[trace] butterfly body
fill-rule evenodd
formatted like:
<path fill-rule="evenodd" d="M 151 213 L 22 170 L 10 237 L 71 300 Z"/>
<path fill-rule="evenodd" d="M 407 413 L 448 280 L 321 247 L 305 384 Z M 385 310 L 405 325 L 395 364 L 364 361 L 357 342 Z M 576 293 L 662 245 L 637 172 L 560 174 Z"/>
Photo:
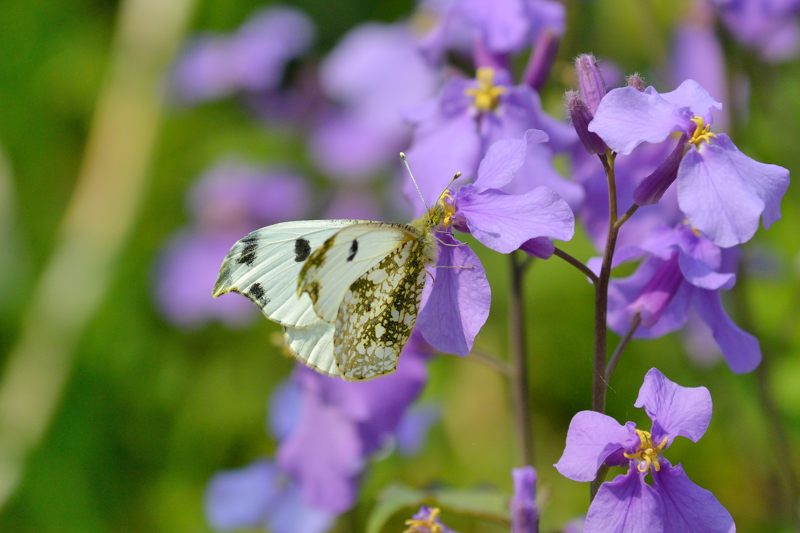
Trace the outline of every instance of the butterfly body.
<path fill-rule="evenodd" d="M 414 327 L 426 278 L 425 267 L 436 261 L 438 249 L 433 233 L 443 217 L 442 208 L 438 206 L 410 225 L 358 220 L 329 220 L 285 222 L 256 230 L 235 243 L 224 260 L 214 290 L 214 297 L 229 292 L 237 292 L 247 297 L 261 308 L 264 315 L 283 326 L 286 345 L 300 361 L 320 372 L 350 380 L 370 379 L 395 370 L 398 358 Z"/>

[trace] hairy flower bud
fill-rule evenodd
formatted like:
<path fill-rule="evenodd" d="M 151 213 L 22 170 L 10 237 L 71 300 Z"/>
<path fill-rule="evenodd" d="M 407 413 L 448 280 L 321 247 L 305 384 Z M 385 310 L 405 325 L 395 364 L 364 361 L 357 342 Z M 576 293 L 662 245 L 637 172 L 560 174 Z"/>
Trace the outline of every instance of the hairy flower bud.
<path fill-rule="evenodd" d="M 590 54 L 582 54 L 577 57 L 575 61 L 575 67 L 579 84 L 580 96 L 586 106 L 593 115 L 595 113 L 603 97 L 606 93 L 606 86 L 595 57 Z"/>
<path fill-rule="evenodd" d="M 640 91 L 644 91 L 646 86 L 644 81 L 642 77 L 637 73 L 633 73 L 626 78 L 626 82 L 629 87 L 632 87 Z"/>
<path fill-rule="evenodd" d="M 589 153 L 602 154 L 606 152 L 607 147 L 604 141 L 596 134 L 588 130 L 588 126 L 593 117 L 586 104 L 580 97 L 576 91 L 568 91 L 565 95 L 565 101 L 567 110 L 574 128 L 579 138 L 586 149 Z"/>

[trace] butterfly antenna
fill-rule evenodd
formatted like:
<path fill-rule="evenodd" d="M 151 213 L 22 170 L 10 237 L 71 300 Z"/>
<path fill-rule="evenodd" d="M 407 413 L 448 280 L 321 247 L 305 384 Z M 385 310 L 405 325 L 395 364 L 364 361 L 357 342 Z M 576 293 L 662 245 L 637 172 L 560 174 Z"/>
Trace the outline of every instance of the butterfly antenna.
<path fill-rule="evenodd" d="M 430 210 L 418 184 L 410 168 L 407 158 L 406 154 L 404 152 L 400 152 L 399 156 L 408 173 L 417 192 L 427 212 Z"/>

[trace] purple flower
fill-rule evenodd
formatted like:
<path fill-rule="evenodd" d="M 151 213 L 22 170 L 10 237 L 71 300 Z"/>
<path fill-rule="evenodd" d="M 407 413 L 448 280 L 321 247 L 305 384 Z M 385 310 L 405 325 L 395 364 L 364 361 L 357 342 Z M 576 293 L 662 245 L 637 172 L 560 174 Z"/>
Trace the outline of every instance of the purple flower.
<path fill-rule="evenodd" d="M 390 442 L 411 403 L 419 396 L 426 379 L 425 361 L 431 350 L 417 334 L 413 334 L 401 355 L 397 372 L 378 379 L 365 382 L 348 382 L 331 379 L 303 367 L 297 367 L 293 380 L 300 393 L 299 415 L 294 426 L 279 446 L 277 460 L 279 467 L 297 484 L 306 503 L 333 513 L 343 512 L 353 505 L 357 496 L 358 481 L 368 457 Z"/>
<path fill-rule="evenodd" d="M 730 289 L 735 283 L 736 250 L 719 248 L 706 238 L 686 225 L 680 224 L 674 227 L 657 229 L 638 248 L 647 256 L 631 277 L 612 281 L 609 290 L 609 308 L 608 321 L 611 328 L 621 334 L 628 330 L 637 315 L 641 321 L 641 327 L 636 332 L 635 337 L 648 338 L 661 336 L 684 326 L 688 319 L 690 309 L 694 310 L 709 329 L 732 371 L 739 373 L 752 371 L 762 359 L 758 340 L 735 325 L 722 307 L 720 291 Z"/>
<path fill-rule="evenodd" d="M 398 152 L 405 147 L 410 136 L 410 129 L 405 119 L 405 113 L 430 98 L 435 92 L 439 79 L 437 72 L 429 66 L 416 48 L 413 37 L 405 25 L 383 25 L 373 23 L 360 26 L 349 32 L 321 64 L 320 81 L 323 92 L 336 106 L 331 108 L 316 125 L 311 140 L 311 151 L 316 164 L 329 175 L 342 180 L 365 180 L 390 163 L 396 164 Z"/>
<path fill-rule="evenodd" d="M 205 497 L 206 519 L 215 530 L 226 531 L 248 528 L 257 528 L 268 527 L 273 533 L 321 533 L 326 531 L 332 526 L 335 515 L 308 505 L 304 502 L 297 486 L 271 462 L 262 460 L 241 469 L 225 471 L 216 474 L 209 484 Z"/>
<path fill-rule="evenodd" d="M 782 167 L 760 163 L 744 155 L 725 134 L 716 134 L 710 131 L 713 110 L 721 108 L 721 104 L 715 100 L 695 80 L 687 80 L 672 92 L 660 94 L 651 86 L 643 91 L 630 87 L 613 89 L 603 99 L 588 129 L 599 135 L 615 152 L 628 155 L 641 143 L 661 143 L 674 133 L 683 134 L 674 149 L 672 158 L 665 159 L 665 165 L 641 183 L 634 196 L 638 203 L 655 202 L 676 177 L 678 182 L 678 204 L 693 226 L 700 230 L 719 246 L 728 247 L 748 241 L 757 229 L 761 217 L 766 228 L 780 218 L 780 202 L 789 184 L 789 171 Z"/>
<path fill-rule="evenodd" d="M 440 513 L 439 509 L 434 507 L 422 506 L 417 513 L 415 513 L 411 519 L 405 521 L 407 528 L 403 533 L 456 533 L 442 523 L 439 517 Z"/>
<path fill-rule="evenodd" d="M 537 474 L 533 467 L 529 466 L 512 469 L 514 488 L 513 496 L 510 505 L 512 526 L 511 529 L 512 533 L 538 533 L 539 512 L 535 501 L 536 497 L 536 488 Z"/>
<path fill-rule="evenodd" d="M 588 511 L 584 529 L 585 533 L 600 532 L 617 533 L 638 531 L 659 532 L 683 531 L 688 532 L 735 532 L 734 520 L 712 493 L 694 484 L 686 475 L 680 465 L 673 466 L 661 455 L 679 435 L 697 442 L 706 431 L 711 418 L 712 404 L 709 391 L 704 387 L 682 387 L 669 380 L 658 370 L 654 368 L 647 373 L 634 406 L 643 408 L 653 423 L 650 431 L 639 430 L 632 421 L 622 425 L 609 416 L 592 411 L 581 411 L 574 416 L 569 427 L 564 452 L 555 467 L 563 476 L 576 481 L 591 481 L 604 463 L 611 466 L 628 466 L 628 472 L 602 484 Z M 645 482 L 648 472 L 652 477 L 652 485 Z"/>
<path fill-rule="evenodd" d="M 520 139 L 532 128 L 543 130 L 550 139 L 549 147 L 531 148 L 531 161 L 536 159 L 544 169 L 544 174 L 553 174 L 551 158 L 552 151 L 563 151 L 574 145 L 577 139 L 570 127 L 546 115 L 542 110 L 538 95 L 527 86 L 510 86 L 507 73 L 483 67 L 478 71 L 476 80 L 454 78 L 445 83 L 438 98 L 418 110 L 411 118 L 415 125 L 413 140 L 407 154 L 414 167 L 426 204 L 433 205 L 456 171 L 461 171 L 466 178 L 474 179 L 481 161 L 489 147 L 497 141 L 504 139 Z M 407 182 L 406 193 L 409 198 L 417 196 L 415 190 Z M 535 143 L 542 143 L 545 138 L 538 138 Z M 531 168 L 537 168 L 530 162 Z"/>
<path fill-rule="evenodd" d="M 304 213 L 307 194 L 305 182 L 298 176 L 288 171 L 263 169 L 227 159 L 211 168 L 189 192 L 187 199 L 191 225 L 174 235 L 163 252 L 158 264 L 156 299 L 161 313 L 173 324 L 183 327 L 196 327 L 210 320 L 219 320 L 231 325 L 241 325 L 255 316 L 253 308 L 243 298 L 213 299 L 206 288 L 214 284 L 219 268 L 219 258 L 225 255 L 230 246 L 239 236 L 259 227 L 285 219 L 296 218 Z"/>
<path fill-rule="evenodd" d="M 475 336 L 489 314 L 490 290 L 481 261 L 468 246 L 455 239 L 450 231 L 454 228 L 471 234 L 484 245 L 501 253 L 510 253 L 528 243 L 535 244 L 529 251 L 538 250 L 542 245 L 537 240 L 552 238 L 566 240 L 571 238 L 574 232 L 574 217 L 568 204 L 549 188 L 540 186 L 519 194 L 505 192 L 526 161 L 528 145 L 532 137 L 547 138 L 543 133 L 532 130 L 519 142 L 499 142 L 492 147 L 480 166 L 477 178 L 473 184 L 463 185 L 453 191 L 446 190 L 437 201 L 437 208 L 443 209 L 445 231 L 437 233 L 440 249 L 437 264 L 432 275 L 435 281 L 424 296 L 419 319 L 419 330 L 432 345 L 442 351 L 464 355 L 470 351 Z"/>
<path fill-rule="evenodd" d="M 422 448 L 426 440 L 428 432 L 432 425 L 440 419 L 441 415 L 441 411 L 438 406 L 427 404 L 423 404 L 414 406 L 406 412 L 399 424 L 395 433 L 395 441 L 397 449 L 401 454 L 407 456 L 416 455 Z"/>
<path fill-rule="evenodd" d="M 447 50 L 460 50 L 464 48 L 464 41 L 468 39 L 473 42 L 477 41 L 491 54 L 503 56 L 529 48 L 545 30 L 557 35 L 563 34 L 565 25 L 565 10 L 561 3 L 549 0 L 455 0 L 434 4 L 423 4 L 423 11 L 429 20 L 433 20 L 432 28 L 423 36 L 421 45 L 427 56 L 434 61 L 439 61 Z"/>
<path fill-rule="evenodd" d="M 800 2 L 796 0 L 712 0 L 718 7 L 723 22 L 736 39 L 745 45 L 758 51 L 768 61 L 783 61 L 795 58 L 800 50 L 800 33 L 797 16 L 800 11 Z"/>
<path fill-rule="evenodd" d="M 229 36 L 200 36 L 191 41 L 175 65 L 171 78 L 172 91 L 177 99 L 188 104 L 225 97 L 240 91 L 251 92 L 264 92 L 277 89 L 280 84 L 286 63 L 306 52 L 314 38 L 314 30 L 308 17 L 298 10 L 286 7 L 273 7 L 258 12 L 235 33 Z"/>

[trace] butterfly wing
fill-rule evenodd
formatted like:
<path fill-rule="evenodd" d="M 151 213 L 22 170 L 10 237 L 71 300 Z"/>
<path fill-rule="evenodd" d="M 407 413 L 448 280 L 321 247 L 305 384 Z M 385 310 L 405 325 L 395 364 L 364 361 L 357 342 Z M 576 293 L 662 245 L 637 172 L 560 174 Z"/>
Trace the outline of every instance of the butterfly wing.
<path fill-rule="evenodd" d="M 346 291 L 337 314 L 333 339 L 334 357 L 341 376 L 349 380 L 370 379 L 395 370 L 399 356 L 411 333 L 418 314 L 420 301 L 426 277 L 425 264 L 431 260 L 424 241 L 418 238 L 406 241 L 353 283 Z"/>
<path fill-rule="evenodd" d="M 310 326 L 300 328 L 284 327 L 284 336 L 286 344 L 296 358 L 308 366 L 320 372 L 333 376 L 341 376 L 338 366 L 334 357 L 333 340 L 335 326 L 321 320 Z"/>
<path fill-rule="evenodd" d="M 308 295 L 297 292 L 298 277 L 306 260 L 331 237 L 346 227 L 363 223 L 356 220 L 316 220 L 280 223 L 255 230 L 234 244 L 222 264 L 213 292 L 215 297 L 230 292 L 237 292 L 247 297 L 257 305 L 268 318 L 285 326 L 301 327 L 312 325 L 320 321 L 313 309 L 312 302 Z"/>

